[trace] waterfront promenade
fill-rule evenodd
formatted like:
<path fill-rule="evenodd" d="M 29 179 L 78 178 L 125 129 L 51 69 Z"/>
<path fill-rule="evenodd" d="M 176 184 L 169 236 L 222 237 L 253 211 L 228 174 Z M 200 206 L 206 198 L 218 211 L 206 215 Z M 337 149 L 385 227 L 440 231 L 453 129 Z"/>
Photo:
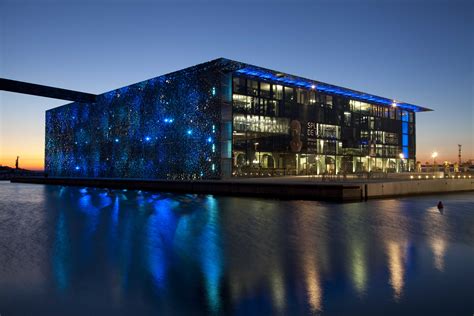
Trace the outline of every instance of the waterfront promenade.
<path fill-rule="evenodd" d="M 204 180 L 184 181 L 129 179 L 89 178 L 67 178 L 23 177 L 12 179 L 11 182 L 77 186 L 105 188 L 189 193 L 237 196 L 250 196 L 272 198 L 289 199 L 324 200 L 330 201 L 347 202 L 362 201 L 373 198 L 380 198 L 400 196 L 455 192 L 474 191 L 474 178 L 467 176 L 451 178 L 433 178 L 427 175 L 423 177 L 400 178 L 360 179 L 356 178 L 336 179 L 330 179 L 312 176 L 292 176 L 273 178 L 238 178 L 226 180 Z"/>

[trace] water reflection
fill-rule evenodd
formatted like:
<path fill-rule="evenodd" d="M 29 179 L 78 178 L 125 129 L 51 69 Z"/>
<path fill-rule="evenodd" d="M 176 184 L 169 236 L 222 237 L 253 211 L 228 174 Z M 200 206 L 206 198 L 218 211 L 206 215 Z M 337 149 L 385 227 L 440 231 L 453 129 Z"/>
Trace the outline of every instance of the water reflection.
<path fill-rule="evenodd" d="M 434 254 L 434 265 L 438 270 L 442 272 L 444 269 L 444 258 L 446 251 L 447 247 L 447 243 L 444 238 L 437 237 L 433 237 L 430 243 L 431 245 L 432 250 Z"/>
<path fill-rule="evenodd" d="M 407 246 L 405 242 L 400 242 L 389 240 L 386 244 L 387 249 L 388 261 L 388 265 L 390 276 L 389 282 L 393 288 L 394 296 L 394 300 L 399 300 L 402 294 L 404 283 L 405 266 L 406 254 Z"/>
<path fill-rule="evenodd" d="M 424 218 L 424 227 L 428 232 L 430 236 L 429 238 L 429 242 L 433 255 L 433 264 L 436 269 L 440 271 L 444 271 L 445 266 L 444 259 L 448 246 L 448 237 L 446 233 L 448 229 L 446 220 L 443 216 L 444 214 L 444 210 L 440 210 L 436 207 L 431 207 L 426 210 Z"/>
<path fill-rule="evenodd" d="M 358 240 L 352 241 L 351 250 L 351 263 L 352 261 L 351 267 L 352 281 L 355 288 L 359 295 L 362 296 L 365 294 L 367 282 L 368 282 L 367 263 L 365 244 Z"/>
<path fill-rule="evenodd" d="M 307 298 L 311 311 L 315 313 L 323 310 L 322 299 L 323 293 L 320 276 L 321 262 L 321 258 L 328 258 L 327 245 L 327 232 L 325 231 L 326 217 L 322 217 L 317 220 L 314 217 L 314 210 L 304 208 L 295 214 L 295 229 L 298 233 L 299 241 L 297 244 L 301 269 L 305 285 Z M 325 212 L 323 207 L 319 207 L 318 212 Z M 311 233 L 316 230 L 318 235 Z"/>
<path fill-rule="evenodd" d="M 179 195 L 85 188 L 47 187 L 43 196 L 48 202 L 41 213 L 46 217 L 38 227 L 32 219 L 28 229 L 50 233 L 49 241 L 35 245 L 37 254 L 49 254 L 50 258 L 38 260 L 38 268 L 51 274 L 41 290 L 65 310 L 84 311 L 80 302 L 87 302 L 88 306 L 120 314 L 140 313 L 179 314 L 334 314 L 367 313 L 367 306 L 380 306 L 379 312 L 388 306 L 399 306 L 401 311 L 408 311 L 413 302 L 407 293 L 425 293 L 434 297 L 443 297 L 445 306 L 470 307 L 462 294 L 472 285 L 472 271 L 467 269 L 474 261 L 474 237 L 471 229 L 474 215 L 465 211 L 462 217 L 449 209 L 442 215 L 426 199 L 385 200 L 354 204 L 332 204 L 298 201 L 278 201 L 191 195 Z M 11 262 L 27 261 L 29 256 L 4 260 L 0 277 L 5 279 L 5 271 L 12 275 L 19 273 Z M 442 290 L 432 284 L 451 278 L 460 271 L 463 275 L 453 287 L 447 282 Z M 33 305 L 44 306 L 38 295 L 27 299 Z M 21 212 L 16 226 L 20 227 L 28 213 Z M 417 302 L 417 306 L 428 312 L 430 305 Z M 457 298 L 445 297 L 446 292 L 457 293 Z M 453 243 L 458 245 L 457 251 L 447 251 Z M 3 258 L 7 257 L 2 247 L 0 253 Z M 0 229 L 5 230 L 7 226 L 0 222 Z M 58 314 L 50 309 L 44 314 Z"/>
<path fill-rule="evenodd" d="M 70 265 L 69 267 L 70 247 L 70 242 L 67 230 L 66 224 L 65 215 L 63 211 L 59 212 L 59 217 L 57 221 L 56 234 L 56 238 L 54 242 L 53 263 L 53 269 L 56 281 L 57 286 L 59 290 L 65 290 L 67 287 L 69 279 Z"/>
<path fill-rule="evenodd" d="M 200 258 L 203 272 L 208 303 L 211 311 L 215 313 L 220 309 L 220 282 L 222 271 L 222 260 L 221 247 L 219 243 L 220 234 L 219 225 L 218 211 L 215 198 L 209 195 L 206 199 L 205 204 L 207 208 L 206 213 L 206 221 L 200 239 Z"/>
<path fill-rule="evenodd" d="M 367 233 L 366 228 L 361 220 L 363 215 L 361 212 L 363 210 L 352 207 L 352 209 L 341 219 L 346 228 L 346 236 L 345 240 L 347 247 L 347 266 L 346 268 L 351 278 L 352 285 L 360 299 L 365 295 L 369 274 L 368 276 L 367 243 Z"/>
<path fill-rule="evenodd" d="M 165 287 L 165 283 L 167 264 L 167 251 L 171 246 L 176 224 L 175 216 L 172 211 L 172 202 L 167 199 L 165 199 L 154 202 L 154 212 L 149 217 L 147 225 L 147 239 L 145 255 L 147 256 L 147 264 L 155 289 L 161 290 Z M 139 203 L 143 203 L 141 200 Z"/>

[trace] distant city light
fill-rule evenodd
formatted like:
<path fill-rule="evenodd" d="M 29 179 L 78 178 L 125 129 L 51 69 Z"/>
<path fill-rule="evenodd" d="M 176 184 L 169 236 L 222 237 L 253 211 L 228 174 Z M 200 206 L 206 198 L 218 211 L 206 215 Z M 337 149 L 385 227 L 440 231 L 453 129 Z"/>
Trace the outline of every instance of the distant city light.
<path fill-rule="evenodd" d="M 119 139 L 117 138 L 115 138 L 115 142 L 118 143 L 119 141 Z"/>
<path fill-rule="evenodd" d="M 400 159 L 404 159 L 405 157 L 403 153 L 400 153 L 399 155 Z"/>
<path fill-rule="evenodd" d="M 192 130 L 190 129 L 186 131 L 188 132 L 187 133 L 188 135 L 192 135 Z"/>
<path fill-rule="evenodd" d="M 212 138 L 210 137 L 208 137 L 207 142 L 211 143 L 212 142 Z"/>
<path fill-rule="evenodd" d="M 75 170 L 80 170 L 80 168 L 81 167 L 77 166 L 76 165 Z"/>
<path fill-rule="evenodd" d="M 433 152 L 431 157 L 434 158 L 435 158 L 439 155 L 438 154 L 437 152 Z"/>

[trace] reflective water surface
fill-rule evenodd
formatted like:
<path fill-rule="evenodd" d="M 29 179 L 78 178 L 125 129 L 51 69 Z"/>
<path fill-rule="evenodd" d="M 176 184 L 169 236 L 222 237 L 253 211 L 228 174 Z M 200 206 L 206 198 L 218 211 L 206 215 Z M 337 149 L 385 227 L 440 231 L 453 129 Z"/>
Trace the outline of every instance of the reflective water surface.
<path fill-rule="evenodd" d="M 224 314 L 253 315 L 284 314 L 288 315 L 335 314 L 350 315 L 365 314 L 472 315 L 474 311 L 474 193 L 370 201 L 366 203 L 334 204 L 310 201 L 285 201 L 244 198 L 164 194 L 146 192 L 0 183 L 0 315 L 72 315 L 105 314 L 124 315 L 157 314 L 175 315 Z M 440 198 L 445 206 L 443 213 L 435 207 Z"/>

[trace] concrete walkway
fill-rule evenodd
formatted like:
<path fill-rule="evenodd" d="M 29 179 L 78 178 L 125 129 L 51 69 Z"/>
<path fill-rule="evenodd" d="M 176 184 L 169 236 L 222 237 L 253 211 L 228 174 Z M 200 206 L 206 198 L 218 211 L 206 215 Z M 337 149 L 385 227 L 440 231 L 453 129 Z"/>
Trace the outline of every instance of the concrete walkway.
<path fill-rule="evenodd" d="M 270 198 L 293 199 L 324 200 L 343 202 L 352 201 L 361 201 L 371 198 L 378 198 L 425 194 L 474 191 L 474 178 L 411 179 L 386 178 L 382 179 L 353 179 L 337 180 L 333 179 L 324 181 L 321 177 L 299 176 L 288 176 L 286 177 L 262 178 L 237 178 L 226 180 L 205 180 L 183 181 L 161 180 L 86 178 L 58 178 L 32 177 L 16 178 L 10 181 L 15 182 L 60 185 L 91 187 L 98 187 L 114 189 L 148 190 L 155 191 L 238 196 L 252 196 Z"/>

